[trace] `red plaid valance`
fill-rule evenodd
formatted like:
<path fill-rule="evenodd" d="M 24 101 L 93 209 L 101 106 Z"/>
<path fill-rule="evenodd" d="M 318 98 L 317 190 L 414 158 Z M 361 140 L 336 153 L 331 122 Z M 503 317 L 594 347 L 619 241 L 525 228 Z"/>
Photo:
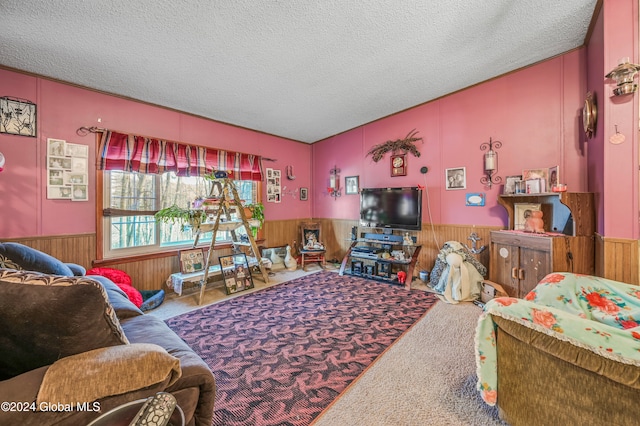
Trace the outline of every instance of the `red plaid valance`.
<path fill-rule="evenodd" d="M 263 176 L 261 157 L 249 154 L 226 151 L 181 143 L 105 130 L 102 134 L 99 151 L 99 170 L 117 170 L 133 172 L 160 174 L 166 172 L 173 171 L 179 176 L 202 176 L 218 170 L 227 171 L 232 179 L 261 181 Z"/>

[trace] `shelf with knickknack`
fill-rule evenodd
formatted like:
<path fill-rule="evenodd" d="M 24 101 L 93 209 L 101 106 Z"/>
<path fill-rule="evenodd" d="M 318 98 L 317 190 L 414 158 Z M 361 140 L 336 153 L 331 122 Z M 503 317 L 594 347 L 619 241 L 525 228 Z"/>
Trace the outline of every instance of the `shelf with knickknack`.
<path fill-rule="evenodd" d="M 490 256 L 490 280 L 502 285 L 511 297 L 524 297 L 546 275 L 552 272 L 572 272 L 586 274 L 594 274 L 594 255 L 595 209 L 593 193 L 569 192 L 522 194 L 501 194 L 497 202 L 504 207 L 508 215 L 508 230 L 491 231 Z M 528 209 L 537 209 L 542 212 L 542 225 L 533 232 L 531 227 L 522 226 Z"/>
<path fill-rule="evenodd" d="M 353 275 L 404 286 L 410 288 L 413 277 L 413 273 L 422 245 L 415 244 L 414 240 L 407 236 L 389 234 L 365 233 L 362 238 L 353 240 L 342 261 L 339 274 Z"/>

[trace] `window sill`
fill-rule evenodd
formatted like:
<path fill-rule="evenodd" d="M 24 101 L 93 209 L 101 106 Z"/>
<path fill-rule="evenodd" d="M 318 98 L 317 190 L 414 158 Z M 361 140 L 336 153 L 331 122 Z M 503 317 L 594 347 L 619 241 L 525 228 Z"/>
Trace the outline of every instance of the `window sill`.
<path fill-rule="evenodd" d="M 154 259 L 176 256 L 180 250 L 191 249 L 188 246 L 187 248 L 173 249 L 151 253 L 137 255 L 133 256 L 119 257 L 104 259 L 97 259 L 92 262 L 92 266 L 97 267 L 101 267 L 119 264 L 130 263 Z M 231 242 L 224 242 L 215 245 L 213 250 L 220 250 L 233 248 Z M 208 249 L 209 245 L 205 244 L 206 245 L 198 245 L 198 248 Z M 265 240 L 256 240 L 256 244 L 259 246 Z"/>

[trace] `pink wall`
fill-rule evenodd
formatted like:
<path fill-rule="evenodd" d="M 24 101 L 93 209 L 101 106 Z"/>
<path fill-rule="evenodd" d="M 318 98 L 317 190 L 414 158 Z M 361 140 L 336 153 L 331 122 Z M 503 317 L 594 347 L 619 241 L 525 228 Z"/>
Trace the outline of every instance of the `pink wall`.
<path fill-rule="evenodd" d="M 89 145 L 91 157 L 95 156 L 95 138 L 76 136 L 76 128 L 92 125 L 184 142 L 253 153 L 278 159 L 275 163 L 265 162 L 264 166 L 284 170 L 287 165 L 294 166 L 296 181 L 282 181 L 288 190 L 310 187 L 310 202 L 285 195 L 281 204 L 266 203 L 266 215 L 271 220 L 309 217 L 358 219 L 358 195 L 347 195 L 334 199 L 325 194 L 330 171 L 335 165 L 341 169 L 341 186 L 346 176 L 360 176 L 360 187 L 406 186 L 425 185 L 432 210 L 427 211 L 427 196 L 423 197 L 424 222 L 455 224 L 506 225 L 505 211 L 495 202 L 501 186 L 486 188 L 481 184 L 483 152 L 478 147 L 491 137 L 504 143 L 499 152 L 499 176 L 518 175 L 523 169 L 559 165 L 561 178 L 572 191 L 590 191 L 596 194 L 598 231 L 607 237 L 638 238 L 638 136 L 636 130 L 638 111 L 638 94 L 622 98 L 611 98 L 612 83 L 604 81 L 604 75 L 616 66 L 619 58 L 626 56 L 638 63 L 638 5 L 636 0 L 605 0 L 587 47 L 360 127 L 309 146 L 288 140 L 23 74 L 0 69 L 0 94 L 35 101 L 38 106 L 38 138 L 30 138 L 0 134 L 0 150 L 7 158 L 6 170 L 0 174 L 0 238 L 95 232 L 95 172 L 89 172 L 90 202 L 46 200 L 46 138 L 56 138 Z M 409 155 L 409 168 L 407 177 L 390 177 L 389 154 L 376 164 L 366 154 L 374 145 L 406 136 L 411 129 L 417 129 L 424 142 L 417 146 L 422 154 L 419 158 Z M 596 91 L 599 115 L 595 137 L 586 142 L 582 131 L 581 110 L 587 90 Z M 449 191 L 444 189 L 445 168 L 467 167 L 467 190 Z M 465 207 L 466 192 L 484 192 L 487 196 L 486 207 Z M 617 130 L 627 136 L 624 144 L 614 145 L 607 141 Z M 421 166 L 430 168 L 426 176 L 418 172 Z"/>
<path fill-rule="evenodd" d="M 602 171 L 602 178 L 594 182 L 596 191 L 601 191 L 602 199 L 599 208 L 602 214 L 599 218 L 599 232 L 607 237 L 616 238 L 638 238 L 638 112 L 638 94 L 616 97 L 612 97 L 612 91 L 616 84 L 603 77 L 618 65 L 620 57 L 629 57 L 632 63 L 638 63 L 638 0 L 605 0 L 600 18 L 602 34 L 593 40 L 589 51 L 596 51 L 595 58 L 589 57 L 589 81 L 595 81 L 595 85 L 603 87 L 603 91 L 600 101 L 601 114 L 600 119 L 599 152 L 603 157 L 593 159 Z M 625 141 L 620 144 L 613 144 L 609 142 L 611 136 L 616 134 L 616 130 L 625 136 Z"/>
<path fill-rule="evenodd" d="M 536 65 L 377 121 L 317 143 L 313 147 L 313 181 L 321 184 L 314 194 L 313 216 L 321 218 L 358 219 L 358 195 L 343 196 L 335 200 L 325 194 L 330 169 L 335 165 L 342 169 L 341 185 L 345 176 L 360 175 L 360 187 L 386 187 L 427 185 L 432 215 L 427 212 L 427 199 L 423 196 L 423 222 L 476 225 L 506 225 L 506 211 L 495 201 L 501 190 L 500 184 L 487 189 L 480 181 L 483 171 L 483 152 L 479 147 L 491 137 L 504 143 L 499 152 L 498 176 L 520 175 L 523 169 L 560 165 L 560 175 L 571 191 L 587 191 L 586 155 L 580 115 L 585 89 L 585 50 L 581 49 Z M 406 177 L 390 177 L 389 153 L 376 164 L 366 154 L 374 145 L 403 137 L 415 127 L 424 141 L 417 146 L 422 155 L 418 159 L 409 154 L 409 171 Z M 445 190 L 445 168 L 467 167 L 467 190 Z M 465 207 L 465 193 L 486 192 L 487 199 L 485 207 Z M 419 171 L 422 166 L 428 166 L 429 172 L 424 176 Z"/>
<path fill-rule="evenodd" d="M 70 142 L 88 145 L 92 160 L 96 154 L 95 139 L 93 135 L 82 137 L 75 133 L 80 126 L 95 126 L 188 143 L 256 154 L 276 159 L 276 162 L 263 161 L 263 166 L 282 170 L 284 176 L 285 166 L 294 165 L 296 181 L 282 181 L 290 189 L 311 186 L 311 149 L 309 145 L 200 118 L 162 108 L 123 99 L 32 76 L 0 69 L 0 95 L 31 100 L 37 104 L 37 138 L 0 134 L 0 150 L 6 157 L 5 169 L 0 175 L 0 238 L 10 238 L 95 232 L 95 170 L 89 170 L 89 202 L 74 202 L 63 200 L 47 200 L 46 195 L 46 138 L 64 139 Z M 311 203 L 285 195 L 281 203 L 265 203 L 265 214 L 271 221 L 311 216 Z"/>

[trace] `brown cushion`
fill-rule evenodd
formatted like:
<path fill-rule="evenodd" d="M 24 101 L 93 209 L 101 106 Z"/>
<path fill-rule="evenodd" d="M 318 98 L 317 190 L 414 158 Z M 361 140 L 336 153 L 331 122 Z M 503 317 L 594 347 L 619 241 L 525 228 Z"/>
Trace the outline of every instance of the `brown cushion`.
<path fill-rule="evenodd" d="M 65 277 L 42 274 L 29 271 L 19 271 L 7 269 L 0 269 L 0 323 L 4 331 L 0 334 L 0 380 L 4 380 L 36 368 L 51 364 L 61 358 L 98 348 L 129 343 L 102 286 L 97 281 L 84 277 Z"/>
<path fill-rule="evenodd" d="M 91 402 L 109 396 L 122 394 L 147 387 L 167 380 L 167 385 L 173 384 L 181 375 L 179 359 L 168 354 L 162 347 L 152 344 L 130 344 L 97 349 L 60 359 L 52 364 L 45 374 L 38 393 L 37 402 L 39 408 L 43 402 L 75 405 L 79 402 Z"/>

